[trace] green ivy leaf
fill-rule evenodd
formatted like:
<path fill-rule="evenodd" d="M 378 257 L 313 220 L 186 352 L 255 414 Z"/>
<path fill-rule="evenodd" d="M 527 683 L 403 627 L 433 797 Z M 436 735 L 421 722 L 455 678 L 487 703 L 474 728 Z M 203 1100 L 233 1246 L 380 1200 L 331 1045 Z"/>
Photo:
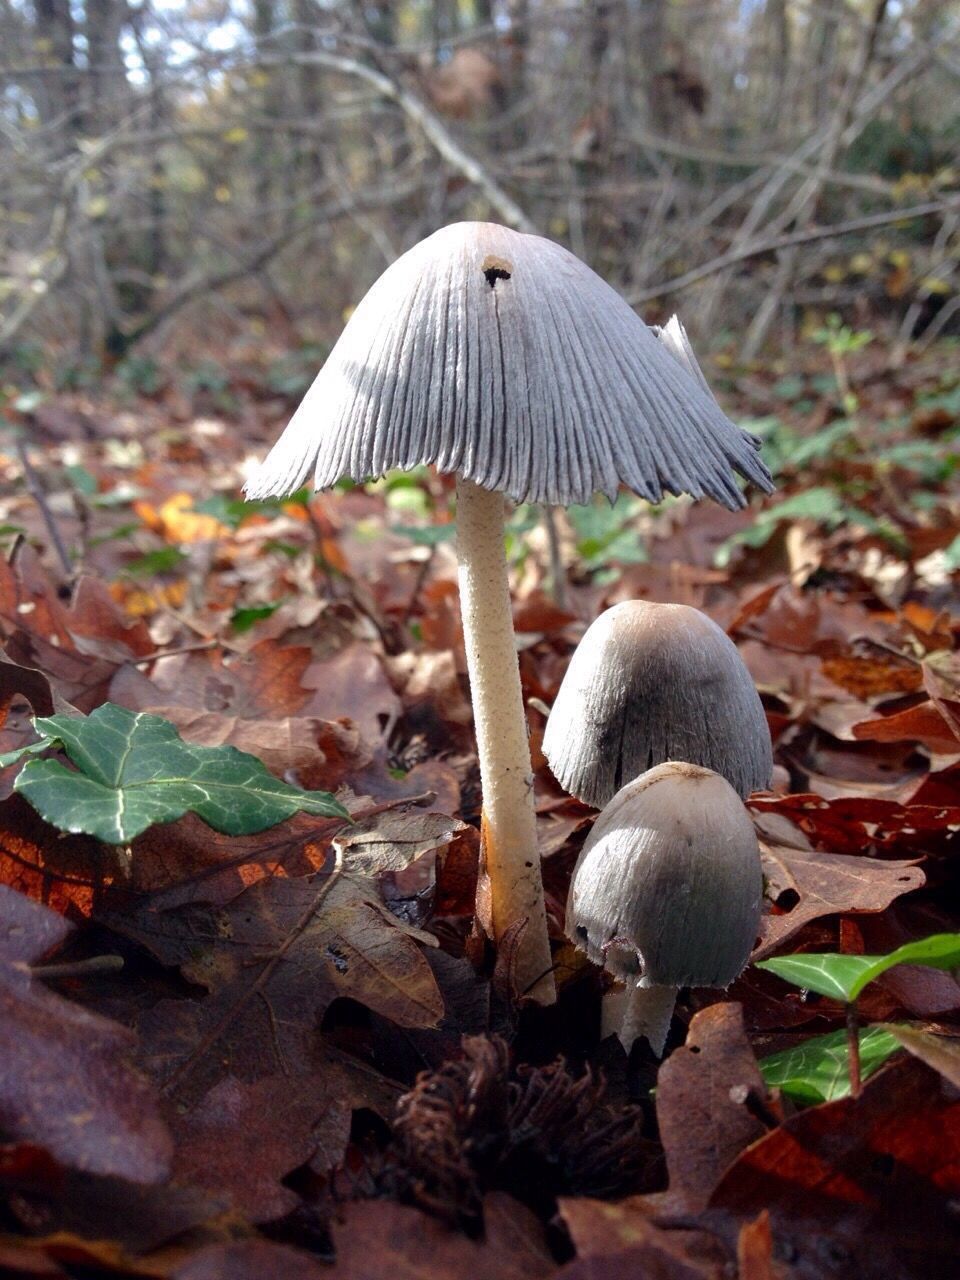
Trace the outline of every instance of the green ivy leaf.
<path fill-rule="evenodd" d="M 232 835 L 255 834 L 301 811 L 320 816 L 349 817 L 341 805 L 326 791 L 302 791 L 275 778 L 257 758 L 227 746 L 211 748 L 184 743 L 174 726 L 161 717 L 130 711 L 107 702 L 85 718 L 59 715 L 34 720 L 37 731 L 46 739 L 46 746 L 61 745 L 77 771 L 71 771 L 55 760 L 28 761 L 13 785 L 45 819 L 63 831 L 88 833 L 110 844 L 126 843 L 152 825 L 175 820 L 191 810 L 216 830 Z"/>
<path fill-rule="evenodd" d="M 766 1057 L 758 1063 L 764 1080 L 768 1085 L 780 1088 L 783 1093 L 800 1102 L 817 1103 L 834 1101 L 850 1095 L 850 1083 L 848 1061 L 848 1037 L 845 1029 L 808 1040 L 794 1047 Z M 860 1030 L 859 1037 L 861 1078 L 865 1080 L 902 1046 L 893 1032 L 883 1027 L 876 1026 Z"/>
<path fill-rule="evenodd" d="M 50 742 L 46 738 L 42 740 L 8 752 L 0 754 L 0 769 L 4 769 L 29 755 L 36 755 L 50 748 Z"/>
<path fill-rule="evenodd" d="M 960 968 L 960 933 L 936 935 L 907 944 L 884 956 L 857 956 L 823 953 L 778 957 L 757 963 L 757 967 L 771 972 L 794 985 L 846 1003 L 853 1003 L 866 986 L 894 966 L 905 963 L 922 965 L 948 971 Z"/>

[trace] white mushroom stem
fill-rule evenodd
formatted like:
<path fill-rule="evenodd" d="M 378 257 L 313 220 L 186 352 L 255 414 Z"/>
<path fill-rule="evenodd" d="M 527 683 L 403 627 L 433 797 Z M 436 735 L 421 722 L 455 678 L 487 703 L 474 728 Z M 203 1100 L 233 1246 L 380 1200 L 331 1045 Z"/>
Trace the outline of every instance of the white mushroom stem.
<path fill-rule="evenodd" d="M 637 1038 L 646 1037 L 656 1057 L 662 1057 L 674 1010 L 678 992 L 677 987 L 654 985 L 642 987 L 631 984 L 625 988 L 618 986 L 605 994 L 602 1007 L 602 1033 L 604 1037 L 616 1033 L 624 1049 L 628 1054 Z"/>
<path fill-rule="evenodd" d="M 490 881 L 494 935 L 497 943 L 514 922 L 528 920 L 519 942 L 516 972 L 518 988 L 539 1003 L 551 1004 L 556 998 L 548 937 L 537 839 L 532 768 L 513 625 L 505 547 L 504 496 L 458 477 L 457 539 L 460 599 L 483 796 L 483 841 L 486 870 Z"/>

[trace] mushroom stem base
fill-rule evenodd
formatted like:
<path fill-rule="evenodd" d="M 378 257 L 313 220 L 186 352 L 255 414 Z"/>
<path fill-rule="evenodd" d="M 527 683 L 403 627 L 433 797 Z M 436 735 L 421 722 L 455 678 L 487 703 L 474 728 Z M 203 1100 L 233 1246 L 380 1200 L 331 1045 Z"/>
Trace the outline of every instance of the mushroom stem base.
<path fill-rule="evenodd" d="M 630 1053 L 633 1043 L 644 1036 L 659 1059 L 662 1055 L 671 1024 L 678 991 L 675 987 L 653 985 L 648 987 L 629 986 L 615 988 L 604 995 L 602 1015 L 602 1031 L 604 1036 L 616 1033 L 626 1053 Z"/>
<path fill-rule="evenodd" d="M 481 776 L 484 816 L 484 857 L 490 884 L 494 936 L 498 943 L 511 926 L 524 919 L 528 922 L 518 940 L 515 972 L 518 990 L 543 1005 L 556 1000 L 537 842 L 532 768 L 514 632 L 504 540 L 504 496 L 458 477 L 457 539 L 461 609 Z"/>

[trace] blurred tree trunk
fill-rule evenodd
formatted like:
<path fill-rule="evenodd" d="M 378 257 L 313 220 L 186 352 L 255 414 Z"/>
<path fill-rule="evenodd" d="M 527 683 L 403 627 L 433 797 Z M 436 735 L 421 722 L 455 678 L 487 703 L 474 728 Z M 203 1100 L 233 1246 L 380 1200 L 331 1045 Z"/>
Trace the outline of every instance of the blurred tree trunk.
<path fill-rule="evenodd" d="M 788 137 L 792 134 L 794 108 L 791 69 L 791 43 L 787 0 L 768 0 L 766 12 L 771 27 L 773 50 L 770 83 L 770 114 L 776 125 L 777 136 Z"/>
<path fill-rule="evenodd" d="M 322 117 L 322 90 L 320 69 L 303 61 L 297 64 L 296 84 L 297 88 L 296 117 L 317 125 Z M 298 149 L 298 168 L 300 175 L 301 194 L 305 191 L 309 199 L 324 180 L 325 174 L 322 146 L 318 140 L 307 138 Z M 292 0 L 292 13 L 296 26 L 295 45 L 298 53 L 309 53 L 315 49 L 315 29 L 322 16 L 315 0 Z"/>
<path fill-rule="evenodd" d="M 269 223 L 269 207 L 273 196 L 274 156 L 276 142 L 266 130 L 258 130 L 254 141 L 253 156 L 255 199 L 257 207 Z M 275 51 L 271 49 L 270 39 L 273 34 L 275 6 L 272 0 L 253 0 L 253 31 L 261 56 Z M 260 69 L 260 79 L 255 99 L 257 112 L 267 120 L 276 114 L 276 71 L 269 66 Z"/>
<path fill-rule="evenodd" d="M 640 47 L 642 51 L 643 80 L 650 123 L 656 132 L 665 135 L 669 133 L 670 119 L 669 103 L 660 78 L 664 68 L 663 64 L 665 37 L 666 0 L 640 0 L 641 21 L 640 26 Z"/>
<path fill-rule="evenodd" d="M 125 63 L 121 46 L 121 34 L 129 15 L 126 0 L 86 0 L 84 31 L 87 43 L 88 70 L 86 78 L 86 100 L 84 106 L 84 126 L 101 134 L 119 123 L 127 87 Z"/>
<path fill-rule="evenodd" d="M 362 21 L 370 35 L 381 44 L 391 48 L 396 42 L 396 20 L 398 16 L 397 9 L 400 7 L 389 0 L 381 0 L 381 3 L 362 4 L 358 6 L 362 15 Z"/>
<path fill-rule="evenodd" d="M 79 126 L 79 81 L 76 69 L 74 46 L 75 29 L 69 0 L 35 0 L 34 6 L 37 47 L 49 57 L 52 73 L 43 77 L 44 88 L 39 105 L 43 123 L 49 125 L 56 123 L 59 127 L 60 151 L 70 150 L 73 135 Z"/>
<path fill-rule="evenodd" d="M 811 112 L 813 124 L 820 123 L 830 110 L 837 51 L 840 17 L 836 7 L 832 5 L 818 11 L 810 29 L 810 52 L 808 56 L 808 65 L 811 69 L 810 83 L 812 90 Z"/>
<path fill-rule="evenodd" d="M 439 45 L 450 40 L 459 33 L 459 8 L 457 0 L 434 0 L 432 7 L 432 36 L 434 43 Z"/>
<path fill-rule="evenodd" d="M 530 40 L 530 9 L 529 0 L 508 0 L 507 11 L 510 22 L 509 48 L 511 52 L 508 97 L 508 107 L 515 109 L 520 104 L 526 101 L 530 92 L 529 60 Z M 503 140 L 505 146 L 523 147 L 527 140 L 527 121 L 519 112 Z"/>

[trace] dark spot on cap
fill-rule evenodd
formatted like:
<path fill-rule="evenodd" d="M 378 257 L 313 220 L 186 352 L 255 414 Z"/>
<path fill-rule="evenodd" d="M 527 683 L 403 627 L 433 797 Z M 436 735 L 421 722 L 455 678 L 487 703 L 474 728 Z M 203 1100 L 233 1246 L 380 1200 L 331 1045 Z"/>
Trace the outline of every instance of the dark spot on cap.
<path fill-rule="evenodd" d="M 497 282 L 501 280 L 510 280 L 512 273 L 512 265 L 504 259 L 493 257 L 487 257 L 484 261 L 481 269 L 491 289 L 495 288 Z"/>

